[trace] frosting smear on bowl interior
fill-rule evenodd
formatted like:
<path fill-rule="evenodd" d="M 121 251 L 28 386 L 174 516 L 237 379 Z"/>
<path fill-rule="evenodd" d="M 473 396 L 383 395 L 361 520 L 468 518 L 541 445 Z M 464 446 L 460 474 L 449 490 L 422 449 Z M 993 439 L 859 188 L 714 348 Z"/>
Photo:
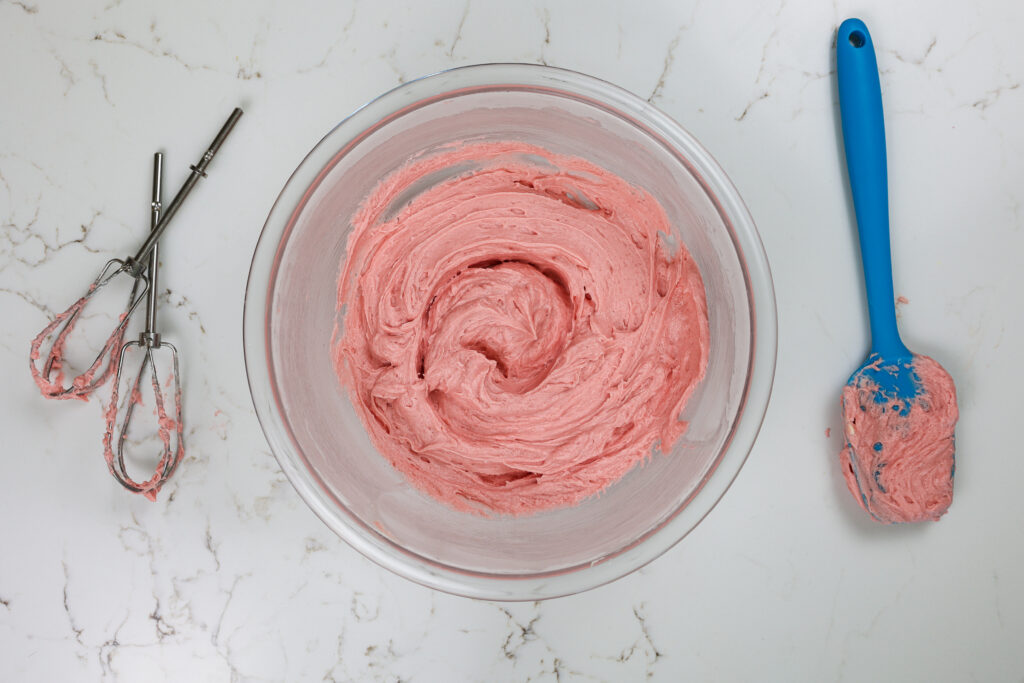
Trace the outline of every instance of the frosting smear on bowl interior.
<path fill-rule="evenodd" d="M 699 269 L 684 245 L 668 246 L 664 236 L 675 234 L 662 207 L 650 194 L 585 159 L 553 154 L 543 148 L 515 142 L 463 143 L 410 162 L 380 182 L 356 213 L 338 283 L 339 323 L 332 342 L 333 364 L 376 448 L 416 487 L 456 509 L 519 515 L 574 504 L 605 489 L 657 449 L 667 454 L 688 426 L 678 418 L 704 375 L 708 359 L 709 332 L 705 292 Z"/>

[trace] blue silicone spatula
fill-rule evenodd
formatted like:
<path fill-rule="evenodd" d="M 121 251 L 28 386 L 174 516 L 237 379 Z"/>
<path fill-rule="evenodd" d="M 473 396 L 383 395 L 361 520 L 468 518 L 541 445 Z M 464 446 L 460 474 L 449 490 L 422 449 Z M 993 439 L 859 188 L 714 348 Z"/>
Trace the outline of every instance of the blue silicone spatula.
<path fill-rule="evenodd" d="M 849 379 L 848 386 L 857 389 L 862 399 L 843 401 L 848 442 L 842 458 L 851 490 L 859 496 L 861 504 L 878 522 L 933 520 L 942 497 L 951 496 L 952 458 L 952 422 L 949 423 L 949 452 L 940 454 L 930 447 L 945 448 L 944 441 L 919 447 L 923 458 L 930 458 L 920 478 L 948 477 L 945 482 L 924 481 L 920 486 L 905 475 L 899 479 L 902 490 L 897 491 L 883 482 L 898 467 L 907 472 L 913 472 L 915 451 L 905 449 L 897 463 L 883 451 L 887 439 L 871 439 L 865 443 L 852 437 L 854 430 L 878 432 L 914 429 L 919 422 L 910 413 L 917 406 L 930 413 L 939 397 L 924 396 L 918 364 L 923 357 L 914 355 L 901 340 L 896 320 L 890 244 L 885 133 L 877 63 L 870 33 L 861 19 L 848 19 L 841 24 L 837 36 L 837 72 L 842 129 L 849 179 L 856 215 L 867 297 L 872 342 L 868 359 Z M 906 433 L 893 434 L 895 445 L 914 444 Z M 933 465 L 948 459 L 950 466 L 944 470 Z M 950 379 L 947 394 L 954 392 Z M 925 358 L 930 367 L 938 365 Z M 863 424 L 875 419 L 876 425 Z M 937 372 L 948 377 L 939 367 Z"/>

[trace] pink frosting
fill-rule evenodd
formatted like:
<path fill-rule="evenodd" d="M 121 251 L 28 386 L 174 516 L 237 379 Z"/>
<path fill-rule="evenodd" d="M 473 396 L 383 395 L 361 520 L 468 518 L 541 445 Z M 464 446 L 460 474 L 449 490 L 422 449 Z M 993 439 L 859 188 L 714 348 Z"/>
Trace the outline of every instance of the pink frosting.
<path fill-rule="evenodd" d="M 154 502 L 162 487 L 184 457 L 181 386 L 175 380 L 176 374 L 170 374 L 161 388 L 152 353 L 160 351 L 160 346 L 154 351 L 141 347 L 140 352 L 145 354 L 121 411 L 121 419 L 128 410 L 133 411 L 144 403 L 142 393 L 144 377 L 148 373 L 154 401 L 154 412 L 157 423 L 157 434 L 162 444 L 161 456 L 154 473 L 148 480 L 138 482 L 128 475 L 122 463 L 115 465 L 114 433 L 118 426 L 119 410 L 119 381 L 114 381 L 110 402 L 104 414 L 106 425 L 103 437 L 104 457 L 111 474 L 129 490 L 143 495 Z M 168 413 L 167 403 L 172 398 L 174 403 L 174 417 Z M 173 396 L 164 395 L 173 384 Z M 119 429 L 118 442 L 124 436 Z M 174 358 L 175 368 L 178 361 Z"/>
<path fill-rule="evenodd" d="M 97 288 L 94 282 L 86 295 L 75 302 L 65 311 L 56 316 L 31 342 L 29 362 L 32 376 L 44 397 L 63 400 L 72 399 L 86 401 L 94 390 L 106 382 L 116 368 L 116 355 L 124 336 L 127 312 L 120 314 L 119 323 L 106 340 L 100 352 L 87 370 L 74 378 L 70 386 L 64 386 L 65 347 L 79 317 Z M 40 351 L 49 340 L 51 347 L 45 354 Z M 45 357 L 42 368 L 38 365 L 41 357 Z M 135 293 L 133 289 L 130 307 Z"/>
<path fill-rule="evenodd" d="M 651 454 L 653 445 L 666 454 L 687 427 L 678 417 L 706 370 L 709 340 L 705 293 L 698 268 L 684 246 L 672 251 L 660 236 L 674 234 L 663 209 L 649 193 L 588 162 L 518 142 L 462 144 L 406 165 L 381 182 L 356 214 L 339 280 L 338 305 L 345 315 L 332 343 L 335 368 L 376 448 L 417 487 L 458 510 L 522 514 L 573 504 L 606 488 Z M 460 174 L 437 178 L 455 168 Z"/>
<path fill-rule="evenodd" d="M 31 342 L 29 362 L 32 376 L 44 397 L 63 400 L 74 399 L 86 401 L 92 393 L 106 382 L 115 371 L 118 351 L 121 347 L 129 316 L 141 299 L 138 278 L 134 280 L 124 311 L 119 315 L 117 326 L 113 329 L 90 366 L 82 373 L 74 377 L 70 385 L 64 387 L 66 358 L 66 347 L 78 322 L 85 317 L 83 311 L 104 286 L 123 271 L 124 263 L 115 259 L 108 262 L 96 280 L 90 285 L 86 294 L 75 302 L 66 310 L 55 317 Z M 44 351 L 48 343 L 50 348 Z"/>
<path fill-rule="evenodd" d="M 853 386 L 848 385 L 843 389 L 842 402 L 847 444 L 840 456 L 842 471 L 851 492 L 864 509 L 880 522 L 898 522 L 937 521 L 953 502 L 954 430 L 958 415 L 955 387 L 951 377 L 937 362 L 926 356 L 914 355 L 913 367 L 921 381 L 921 392 L 911 403 L 907 415 L 900 415 L 902 405 L 874 401 L 877 385 L 863 378 Z"/>

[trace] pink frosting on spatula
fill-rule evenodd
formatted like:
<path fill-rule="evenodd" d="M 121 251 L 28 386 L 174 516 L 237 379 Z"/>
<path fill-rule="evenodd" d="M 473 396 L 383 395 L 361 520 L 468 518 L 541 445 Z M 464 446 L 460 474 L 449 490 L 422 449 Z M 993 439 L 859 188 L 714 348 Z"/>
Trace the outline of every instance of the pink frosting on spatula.
<path fill-rule="evenodd" d="M 903 410 L 904 406 L 875 401 L 878 386 L 865 379 L 843 389 L 842 404 L 847 444 L 840 456 L 842 471 L 851 492 L 864 509 L 880 522 L 904 522 L 935 521 L 946 512 L 952 502 L 954 458 L 954 428 L 959 415 L 954 384 L 949 374 L 937 362 L 926 356 L 914 355 L 913 368 L 920 381 L 920 393 L 910 402 L 909 411 Z"/>

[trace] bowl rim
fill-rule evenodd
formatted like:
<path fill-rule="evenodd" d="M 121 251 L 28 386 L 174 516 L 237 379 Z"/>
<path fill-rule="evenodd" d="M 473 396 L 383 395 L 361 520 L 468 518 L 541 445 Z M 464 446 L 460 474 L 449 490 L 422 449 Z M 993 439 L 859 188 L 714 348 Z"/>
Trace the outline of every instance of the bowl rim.
<path fill-rule="evenodd" d="M 614 581 L 639 569 L 674 547 L 708 515 L 732 484 L 747 459 L 763 422 L 773 386 L 777 349 L 777 316 L 774 288 L 765 250 L 750 214 L 731 181 L 709 152 L 682 126 L 652 104 L 611 83 L 586 74 L 544 65 L 516 63 L 485 63 L 442 70 L 399 85 L 370 100 L 345 117 L 316 144 L 293 171 L 272 206 L 254 250 L 247 281 L 243 312 L 243 349 L 250 394 L 260 426 L 279 465 L 302 499 L 331 530 L 372 562 L 422 585 L 460 596 L 504 601 L 535 600 L 574 594 Z M 368 133 L 407 110 L 409 103 L 468 89 L 475 91 L 491 87 L 552 88 L 626 114 L 669 148 L 680 162 L 691 168 L 727 226 L 743 271 L 750 308 L 750 347 L 746 381 L 734 424 L 720 455 L 693 492 L 673 513 L 631 544 L 599 560 L 544 573 L 516 574 L 493 573 L 448 566 L 406 549 L 351 513 L 302 461 L 273 386 L 267 322 L 282 240 L 335 159 L 353 147 Z M 458 87 L 447 87 L 452 79 L 459 80 Z"/>

